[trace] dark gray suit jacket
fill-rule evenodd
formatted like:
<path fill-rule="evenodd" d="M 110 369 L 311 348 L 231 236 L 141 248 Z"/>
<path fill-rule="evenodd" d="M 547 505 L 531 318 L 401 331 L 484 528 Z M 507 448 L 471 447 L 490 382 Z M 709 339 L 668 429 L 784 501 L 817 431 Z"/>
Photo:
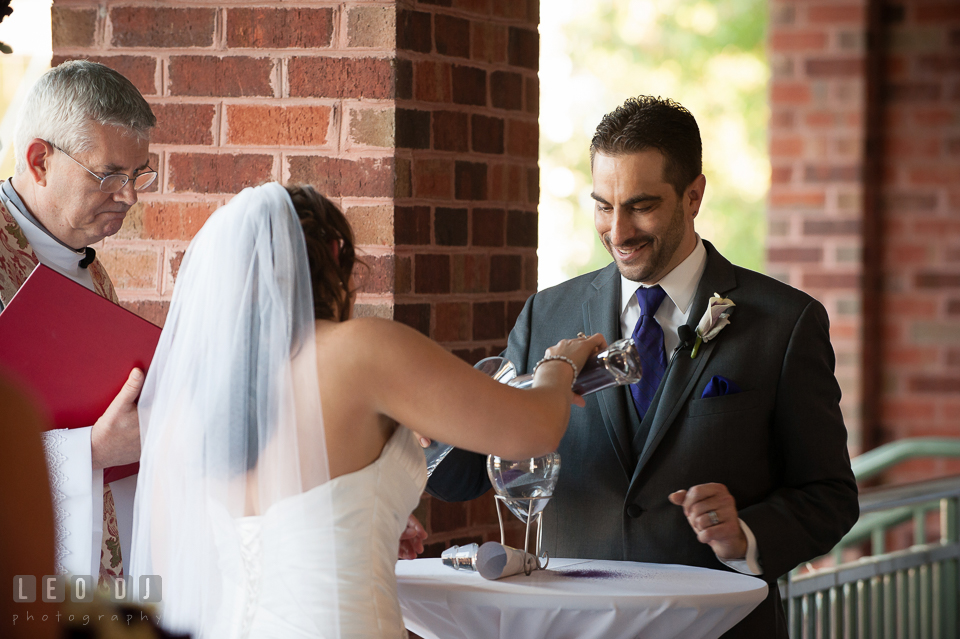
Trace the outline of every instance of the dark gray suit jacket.
<path fill-rule="evenodd" d="M 751 638 L 788 636 L 775 580 L 799 564 L 828 552 L 858 518 L 857 488 L 850 466 L 825 308 L 810 296 L 766 276 L 731 265 L 706 241 L 707 264 L 693 301 L 689 323 L 695 329 L 714 292 L 735 302 L 730 324 L 692 359 L 690 348 L 672 354 L 664 379 L 641 426 L 627 388 L 611 389 L 586 397 L 586 408 L 573 407 L 569 427 L 559 447 L 562 467 L 555 495 L 544 512 L 544 547 L 553 557 L 576 557 L 681 564 L 728 570 L 715 556 L 710 547 L 697 541 L 680 508 L 667 502 L 669 493 L 708 481 L 725 484 L 735 498 L 740 517 L 753 531 L 770 594 L 760 606 L 725 636 Z M 620 277 L 615 264 L 535 294 L 528 300 L 510 336 L 506 356 L 526 373 L 559 339 L 600 332 L 611 342 L 619 338 Z M 460 451 L 431 477 L 430 491 L 444 500 L 472 498 L 484 485 L 480 479 L 483 457 Z M 732 395 L 700 399 L 707 382 L 716 374 L 734 381 L 743 391 Z"/>

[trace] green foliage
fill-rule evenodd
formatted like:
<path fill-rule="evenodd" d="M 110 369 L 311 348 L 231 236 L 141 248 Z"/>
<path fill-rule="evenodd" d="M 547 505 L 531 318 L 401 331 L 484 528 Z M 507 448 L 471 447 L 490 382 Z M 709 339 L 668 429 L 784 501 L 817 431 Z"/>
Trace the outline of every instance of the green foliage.
<path fill-rule="evenodd" d="M 541 186 L 541 286 L 601 267 L 610 261 L 593 228 L 588 146 L 598 120 L 629 97 L 644 94 L 674 98 L 690 110 L 697 119 L 703 140 L 707 193 L 695 226 L 703 238 L 712 240 L 733 262 L 759 270 L 763 264 L 765 229 L 765 198 L 769 183 L 767 82 L 769 75 L 765 52 L 768 0 L 593 0 L 588 3 L 572 0 L 551 0 L 541 3 Z M 565 248 L 568 255 L 556 262 L 563 277 L 551 267 L 549 251 Z M 594 238 L 589 247 L 564 243 L 568 235 Z"/>

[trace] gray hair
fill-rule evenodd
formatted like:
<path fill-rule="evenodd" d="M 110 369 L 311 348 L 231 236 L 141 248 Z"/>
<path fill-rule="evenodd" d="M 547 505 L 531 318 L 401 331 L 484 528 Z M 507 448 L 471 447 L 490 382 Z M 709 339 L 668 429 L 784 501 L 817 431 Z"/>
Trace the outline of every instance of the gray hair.
<path fill-rule="evenodd" d="M 142 140 L 149 140 L 150 131 L 156 124 L 156 119 L 149 105 L 134 85 L 121 74 L 101 64 L 84 60 L 66 61 L 45 73 L 32 88 L 20 109 L 15 136 L 16 175 L 27 169 L 26 149 L 32 139 L 41 138 L 71 154 L 90 150 L 91 127 L 93 123 L 117 127 Z"/>

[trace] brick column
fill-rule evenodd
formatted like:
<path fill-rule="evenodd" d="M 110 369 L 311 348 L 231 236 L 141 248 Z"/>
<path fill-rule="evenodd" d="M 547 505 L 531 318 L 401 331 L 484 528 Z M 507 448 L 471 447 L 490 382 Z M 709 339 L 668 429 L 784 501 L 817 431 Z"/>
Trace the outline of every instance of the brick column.
<path fill-rule="evenodd" d="M 500 351 L 525 298 L 536 290 L 539 6 L 537 0 L 371 0 L 278 2 L 147 0 L 55 0 L 53 8 L 54 64 L 73 58 L 92 58 L 120 71 L 135 83 L 154 108 L 159 121 L 150 151 L 161 179 L 131 212 L 121 232 L 103 242 L 99 253 L 112 276 L 123 304 L 158 324 L 164 320 L 180 262 L 191 238 L 214 210 L 243 188 L 271 180 L 311 183 L 342 206 L 353 225 L 366 263 L 357 314 L 395 318 L 431 336 L 470 362 Z M 497 528 L 490 495 L 476 505 L 422 504 L 419 514 L 432 534 L 433 550 L 453 539 L 492 539 Z"/>
<path fill-rule="evenodd" d="M 906 0 L 887 5 L 884 15 L 887 33 L 885 52 L 886 84 L 882 102 L 885 137 L 881 197 L 883 220 L 882 280 L 884 285 L 880 306 L 882 321 L 882 379 L 879 428 L 881 441 L 920 436 L 960 437 L 960 185 L 960 3 L 943 0 Z M 930 459 L 899 465 L 889 479 L 906 482 L 960 472 L 960 460 Z"/>
<path fill-rule="evenodd" d="M 770 145 L 772 169 L 768 263 L 770 272 L 824 300 L 832 319 L 831 333 L 838 358 L 838 373 L 844 393 L 843 406 L 853 454 L 900 437 L 960 436 L 960 250 L 960 75 L 960 4 L 943 0 L 818 0 L 771 0 L 770 46 L 773 71 Z M 960 462 L 924 460 L 898 466 L 887 478 L 900 482 L 960 471 Z"/>
<path fill-rule="evenodd" d="M 396 122 L 397 194 L 394 221 L 396 247 L 395 318 L 429 334 L 469 362 L 500 353 L 525 299 L 537 289 L 537 206 L 539 198 L 538 127 L 539 6 L 536 0 L 435 0 L 428 2 L 404 2 L 397 15 L 398 82 Z M 430 555 L 453 543 L 499 539 L 492 493 L 467 506 L 429 500 Z M 514 535 L 520 524 L 506 513 Z M 522 543 L 515 535 L 511 543 Z"/>
<path fill-rule="evenodd" d="M 851 452 L 861 451 L 861 303 L 863 203 L 862 175 L 864 159 L 866 94 L 864 76 L 865 62 L 866 0 L 771 0 L 770 57 L 772 65 L 770 143 L 772 174 L 769 202 L 768 271 L 773 275 L 812 294 L 825 304 L 831 319 L 831 337 L 837 356 L 837 374 L 844 395 L 841 404 L 850 437 Z"/>
<path fill-rule="evenodd" d="M 398 271 L 396 317 L 449 345 L 470 362 L 501 351 L 524 300 L 536 290 L 536 260 L 538 184 L 538 3 L 506 1 L 423 2 L 398 14 L 400 71 L 413 77 L 410 85 L 402 87 L 397 98 L 397 165 L 406 181 L 399 183 L 395 221 Z"/>

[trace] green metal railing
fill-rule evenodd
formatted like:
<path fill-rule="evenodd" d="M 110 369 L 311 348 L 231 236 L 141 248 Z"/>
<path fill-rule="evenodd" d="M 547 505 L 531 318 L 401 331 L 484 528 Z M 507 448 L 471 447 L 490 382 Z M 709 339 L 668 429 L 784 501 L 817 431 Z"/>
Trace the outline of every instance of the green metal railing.
<path fill-rule="evenodd" d="M 858 481 L 863 481 L 872 477 L 903 461 L 916 458 L 937 457 L 960 457 L 960 439 L 936 438 L 906 438 L 889 443 L 862 454 L 852 460 L 853 471 Z"/>
<path fill-rule="evenodd" d="M 832 553 L 838 565 L 801 574 L 795 571 L 780 583 L 792 639 L 960 639 L 960 476 L 895 487 L 873 490 L 860 495 L 861 518 Z M 924 438 L 896 441 L 853 459 L 853 468 L 858 480 L 869 478 L 898 463 L 912 458 L 937 456 L 960 457 L 960 440 Z M 887 530 L 913 519 L 914 545 L 905 550 L 885 552 Z M 841 564 L 843 549 L 862 545 L 870 540 L 872 555 Z M 926 522 L 931 511 L 939 515 L 940 540 L 926 544 Z"/>

